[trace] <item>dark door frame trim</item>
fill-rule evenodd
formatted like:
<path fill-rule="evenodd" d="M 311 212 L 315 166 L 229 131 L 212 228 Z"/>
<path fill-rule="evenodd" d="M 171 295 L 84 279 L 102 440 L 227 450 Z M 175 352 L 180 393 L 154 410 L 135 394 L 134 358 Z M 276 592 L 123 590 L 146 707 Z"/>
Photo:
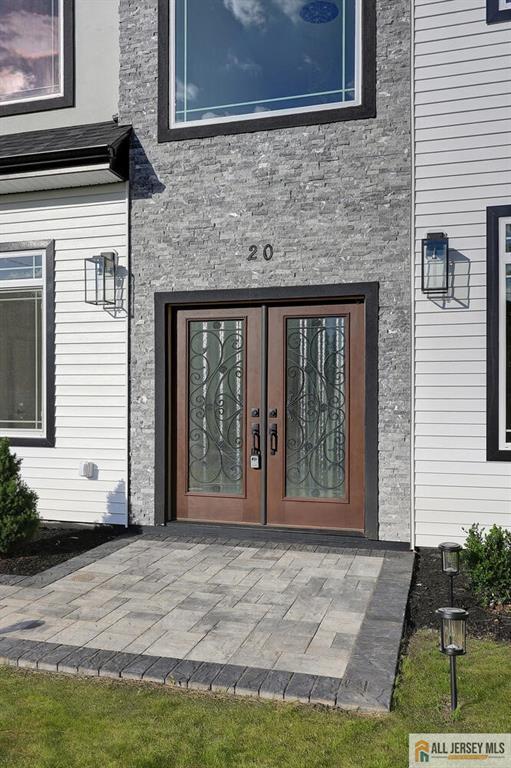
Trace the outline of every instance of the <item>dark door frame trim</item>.
<path fill-rule="evenodd" d="M 156 525 L 165 525 L 172 512 L 171 489 L 168 485 L 168 468 L 171 464 L 168 435 L 171 428 L 171 411 L 168 394 L 168 384 L 172 358 L 168 319 L 171 312 L 176 309 L 236 305 L 307 303 L 327 302 L 332 303 L 344 300 L 359 300 L 364 301 L 366 332 L 365 409 L 365 536 L 369 539 L 378 540 L 378 332 L 379 286 L 377 282 L 292 287 L 166 292 L 155 292 L 155 496 L 154 517 Z"/>

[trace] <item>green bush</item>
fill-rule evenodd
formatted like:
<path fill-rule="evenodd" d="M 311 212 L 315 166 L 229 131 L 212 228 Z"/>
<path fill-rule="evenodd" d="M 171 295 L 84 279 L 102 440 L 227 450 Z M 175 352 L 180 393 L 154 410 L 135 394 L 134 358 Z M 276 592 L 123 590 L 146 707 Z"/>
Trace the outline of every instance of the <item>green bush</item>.
<path fill-rule="evenodd" d="M 511 603 L 511 532 L 495 525 L 486 533 L 484 529 L 474 524 L 468 531 L 463 554 L 463 559 L 471 581 L 473 591 L 484 605 L 491 605 Z"/>
<path fill-rule="evenodd" d="M 39 519 L 37 513 L 37 494 L 31 490 L 22 479 L 20 475 L 21 459 L 10 453 L 9 442 L 7 438 L 0 438 L 0 553 L 7 553 L 17 544 L 32 537 L 39 526 Z"/>

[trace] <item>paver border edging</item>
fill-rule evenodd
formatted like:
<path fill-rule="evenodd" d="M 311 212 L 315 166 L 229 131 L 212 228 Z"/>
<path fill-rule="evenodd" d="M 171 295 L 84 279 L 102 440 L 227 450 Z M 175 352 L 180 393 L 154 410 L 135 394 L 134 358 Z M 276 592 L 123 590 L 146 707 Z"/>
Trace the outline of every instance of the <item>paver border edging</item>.
<path fill-rule="evenodd" d="M 241 666 L 112 651 L 28 640 L 0 637 L 0 664 L 27 669 L 81 676 L 144 681 L 194 690 L 219 692 L 292 702 L 299 702 L 336 707 L 337 695 L 342 683 L 341 679 Z"/>
<path fill-rule="evenodd" d="M 415 556 L 413 552 L 397 556 L 386 552 L 379 576 L 347 666 L 338 696 L 338 705 L 345 709 L 358 709 L 366 711 L 390 711 L 399 658 L 409 593 L 413 576 Z"/>

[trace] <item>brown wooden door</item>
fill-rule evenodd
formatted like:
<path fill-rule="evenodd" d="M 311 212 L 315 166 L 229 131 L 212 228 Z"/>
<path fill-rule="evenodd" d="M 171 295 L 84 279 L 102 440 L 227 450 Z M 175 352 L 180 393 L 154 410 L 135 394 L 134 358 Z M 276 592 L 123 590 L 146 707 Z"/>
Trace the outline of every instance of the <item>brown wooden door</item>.
<path fill-rule="evenodd" d="M 308 307 L 277 307 L 269 309 L 268 330 L 268 427 L 269 442 L 267 461 L 267 523 L 275 525 L 364 531 L 364 309 L 362 304 Z"/>
<path fill-rule="evenodd" d="M 183 519 L 364 531 L 364 407 L 365 341 L 363 304 L 337 305 L 182 310 L 177 313 L 176 455 L 177 459 L 176 517 Z M 267 311 L 267 334 L 262 334 L 263 317 Z"/>
<path fill-rule="evenodd" d="M 228 309 L 179 311 L 177 321 L 177 354 L 176 453 L 177 461 L 176 518 L 232 522 L 255 523 L 260 522 L 261 471 L 250 469 L 251 444 L 259 438 L 251 433 L 261 422 L 248 416 L 252 411 L 260 408 L 261 380 L 260 374 L 261 344 L 260 309 Z"/>

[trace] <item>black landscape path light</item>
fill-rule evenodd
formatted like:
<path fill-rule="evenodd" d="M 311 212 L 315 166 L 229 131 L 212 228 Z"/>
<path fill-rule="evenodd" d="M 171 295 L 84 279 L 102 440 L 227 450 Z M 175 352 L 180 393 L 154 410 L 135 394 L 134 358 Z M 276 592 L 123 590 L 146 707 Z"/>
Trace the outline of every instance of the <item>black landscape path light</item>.
<path fill-rule="evenodd" d="M 436 612 L 441 618 L 440 639 L 440 649 L 443 654 L 449 656 L 450 662 L 451 708 L 453 712 L 457 707 L 457 697 L 456 657 L 462 655 L 466 654 L 466 622 L 468 614 L 464 609 L 453 607 L 438 608 Z"/>
<path fill-rule="evenodd" d="M 450 579 L 450 600 L 449 605 L 454 606 L 454 592 L 453 585 L 454 577 L 459 574 L 460 568 L 460 554 L 462 547 L 460 544 L 452 542 L 442 542 L 438 547 L 442 556 L 442 570 Z"/>

